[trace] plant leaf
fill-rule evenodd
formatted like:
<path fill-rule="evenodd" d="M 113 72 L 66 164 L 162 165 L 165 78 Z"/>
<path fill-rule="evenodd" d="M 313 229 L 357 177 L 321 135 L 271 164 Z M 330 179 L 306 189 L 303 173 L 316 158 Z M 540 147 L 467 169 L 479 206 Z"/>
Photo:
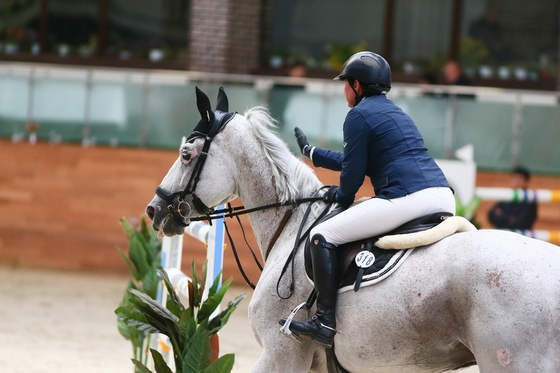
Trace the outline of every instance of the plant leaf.
<path fill-rule="evenodd" d="M 202 295 L 207 284 L 206 284 L 208 265 L 208 260 L 205 260 L 203 263 L 202 268 L 202 272 L 201 277 L 203 278 L 199 278 L 199 284 L 201 297 L 202 299 Z"/>
<path fill-rule="evenodd" d="M 130 293 L 131 292 L 139 298 L 142 302 L 150 307 L 156 314 L 173 322 L 178 322 L 179 318 L 173 314 L 159 303 L 155 300 L 151 298 L 146 294 L 135 289 L 130 289 Z"/>
<path fill-rule="evenodd" d="M 162 279 L 164 283 L 168 293 L 169 297 L 168 297 L 166 306 L 172 313 L 178 317 L 180 317 L 184 310 L 184 307 L 181 302 L 179 296 L 175 290 L 165 270 L 159 269 L 158 272 L 159 275 Z"/>
<path fill-rule="evenodd" d="M 149 272 L 151 265 L 148 258 L 147 250 L 145 241 L 143 241 L 142 234 L 137 233 L 130 239 L 130 247 L 129 254 L 130 258 L 139 271 L 140 276 L 144 277 L 145 274 Z"/>
<path fill-rule="evenodd" d="M 180 319 L 179 324 L 179 342 L 183 349 L 187 346 L 188 342 L 192 337 L 196 331 L 197 327 L 196 319 L 194 316 L 192 308 L 187 308 L 183 313 Z M 184 351 L 180 352 L 184 355 Z"/>
<path fill-rule="evenodd" d="M 120 255 L 124 262 L 136 281 L 141 281 L 142 278 L 139 273 L 136 267 L 121 249 L 118 249 Z"/>
<path fill-rule="evenodd" d="M 126 218 L 122 217 L 121 217 L 119 221 L 124 231 L 127 238 L 127 239 L 131 240 L 130 239 L 136 232 L 136 231 L 132 225 Z"/>
<path fill-rule="evenodd" d="M 204 370 L 202 373 L 229 373 L 233 369 L 234 361 L 235 363 L 235 358 L 234 354 L 225 354 L 219 358 Z"/>
<path fill-rule="evenodd" d="M 211 364 L 211 353 L 210 334 L 205 330 L 206 326 L 198 327 L 195 334 L 186 347 L 183 360 L 182 369 L 183 367 L 182 373 L 200 373 Z"/>
<path fill-rule="evenodd" d="M 127 340 L 131 340 L 132 338 L 131 327 L 122 320 L 123 319 L 117 319 L 117 327 L 120 334 Z"/>
<path fill-rule="evenodd" d="M 139 361 L 135 359 L 131 359 L 134 364 L 138 370 L 142 373 L 153 373 L 152 371 L 147 368 L 144 364 Z"/>
<path fill-rule="evenodd" d="M 212 284 L 209 290 L 208 295 L 210 297 L 214 295 L 220 286 L 222 271 L 220 271 L 214 279 Z"/>
<path fill-rule="evenodd" d="M 155 333 L 159 331 L 153 324 L 146 316 L 146 315 L 132 305 L 127 306 L 123 306 L 119 307 L 114 311 L 118 318 L 124 322 L 125 324 L 136 328 L 147 333 Z"/>
<path fill-rule="evenodd" d="M 168 335 L 174 332 L 168 329 L 168 325 L 173 325 L 173 321 L 168 318 L 169 317 L 165 312 L 175 317 L 175 316 L 171 314 L 161 305 L 147 296 L 143 298 L 136 296 L 132 297 L 130 301 L 132 306 L 136 307 L 136 309 L 144 315 L 149 323 L 160 332 Z M 168 320 L 171 323 L 168 324 Z"/>
<path fill-rule="evenodd" d="M 140 231 L 139 231 L 145 239 L 147 241 L 149 241 L 153 234 L 153 229 L 149 228 L 146 222 L 146 217 L 144 214 L 140 219 Z"/>
<path fill-rule="evenodd" d="M 229 302 L 225 309 L 219 314 L 210 320 L 208 325 L 208 329 L 211 334 L 216 333 L 226 324 L 229 319 L 231 315 L 237 308 L 239 304 L 246 296 L 246 294 L 242 294 L 237 297 L 233 300 Z"/>
<path fill-rule="evenodd" d="M 220 289 L 216 291 L 211 297 L 209 293 L 208 297 L 201 306 L 197 315 L 197 319 L 199 323 L 209 318 L 213 312 L 217 309 L 226 293 L 232 281 L 231 277 L 224 283 Z M 212 287 L 213 288 L 216 283 L 219 282 L 219 276 L 217 276 Z"/>
<path fill-rule="evenodd" d="M 165 360 L 162 355 L 158 351 L 154 349 L 150 349 L 154 362 L 154 367 L 157 373 L 173 373 L 165 361 Z"/>
<path fill-rule="evenodd" d="M 158 256 L 156 261 L 153 261 L 149 270 L 144 276 L 142 280 L 142 289 L 144 293 L 148 294 L 151 298 L 156 299 L 157 291 L 160 280 L 160 278 L 157 271 L 161 268 L 161 264 Z"/>
<path fill-rule="evenodd" d="M 193 286 L 193 295 L 192 300 L 190 303 L 192 308 L 198 308 L 200 305 L 202 297 L 203 289 L 201 291 L 201 287 L 200 287 L 195 264 L 194 259 L 191 266 L 192 272 L 192 276 L 191 278 Z"/>
<path fill-rule="evenodd" d="M 194 292 L 195 294 L 194 288 L 194 284 L 192 280 L 188 282 L 188 298 L 189 308 L 194 309 Z"/>

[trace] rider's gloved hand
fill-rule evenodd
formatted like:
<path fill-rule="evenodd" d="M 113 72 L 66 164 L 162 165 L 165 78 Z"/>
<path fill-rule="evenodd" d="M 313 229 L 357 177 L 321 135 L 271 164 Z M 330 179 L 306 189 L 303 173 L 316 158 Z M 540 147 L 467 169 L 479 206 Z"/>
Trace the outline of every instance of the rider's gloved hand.
<path fill-rule="evenodd" d="M 323 196 L 323 201 L 329 203 L 333 203 L 337 202 L 336 198 L 339 187 L 337 186 L 330 186 Z"/>
<path fill-rule="evenodd" d="M 342 195 L 339 190 L 339 186 L 330 186 L 323 196 L 323 201 L 329 203 L 338 203 L 341 207 L 345 209 L 351 206 L 353 202 L 353 198 L 347 198 Z"/>
<path fill-rule="evenodd" d="M 302 130 L 298 127 L 295 127 L 294 132 L 296 139 L 298 145 L 302 154 L 307 157 L 310 157 L 310 154 L 313 147 L 311 146 L 310 145 L 305 135 Z"/>

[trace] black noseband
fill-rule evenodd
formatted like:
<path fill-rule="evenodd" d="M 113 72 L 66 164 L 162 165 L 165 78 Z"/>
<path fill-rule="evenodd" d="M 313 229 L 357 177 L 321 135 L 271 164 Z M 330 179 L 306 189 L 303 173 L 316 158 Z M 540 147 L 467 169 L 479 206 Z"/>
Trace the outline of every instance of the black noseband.
<path fill-rule="evenodd" d="M 159 186 L 158 185 L 155 192 L 158 196 L 168 203 L 167 210 L 175 219 L 179 224 L 185 227 L 190 223 L 187 222 L 190 216 L 191 209 L 189 205 L 184 200 L 182 196 L 183 192 L 169 193 Z"/>

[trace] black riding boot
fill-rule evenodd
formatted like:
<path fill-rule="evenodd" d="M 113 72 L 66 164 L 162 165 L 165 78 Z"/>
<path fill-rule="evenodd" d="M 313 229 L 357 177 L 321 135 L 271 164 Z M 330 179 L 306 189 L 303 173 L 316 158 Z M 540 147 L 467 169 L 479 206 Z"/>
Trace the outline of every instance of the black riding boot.
<path fill-rule="evenodd" d="M 322 235 L 317 234 L 312 237 L 311 244 L 311 256 L 312 260 L 315 289 L 317 293 L 317 307 L 316 314 L 312 317 L 302 321 L 292 321 L 289 328 L 293 333 L 300 335 L 308 336 L 318 343 L 326 347 L 331 347 L 336 333 L 336 322 L 335 313 L 339 279 L 338 274 L 339 271 L 336 251 L 337 247 L 327 242 Z M 279 321 L 283 325 L 286 321 L 285 317 Z"/>

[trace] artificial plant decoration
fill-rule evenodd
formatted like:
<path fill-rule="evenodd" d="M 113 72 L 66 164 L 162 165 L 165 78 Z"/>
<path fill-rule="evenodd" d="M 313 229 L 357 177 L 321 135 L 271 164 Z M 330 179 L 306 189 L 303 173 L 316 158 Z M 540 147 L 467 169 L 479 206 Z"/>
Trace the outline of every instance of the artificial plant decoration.
<path fill-rule="evenodd" d="M 130 289 L 131 296 L 129 304 L 119 307 L 115 312 L 121 321 L 129 325 L 149 333 L 162 333 L 168 337 L 173 349 L 174 365 L 177 373 L 225 373 L 232 371 L 234 360 L 234 354 L 226 354 L 213 361 L 212 356 L 211 337 L 217 333 L 226 323 L 245 295 L 240 295 L 228 304 L 221 312 L 217 312 L 220 304 L 233 279 L 228 280 L 220 287 L 221 274 L 217 276 L 209 290 L 206 299 L 203 298 L 205 285 L 204 280 L 199 281 L 196 274 L 196 268 L 193 261 L 192 270 L 192 278 L 189 282 L 188 308 L 184 306 L 164 270 L 157 270 L 161 277 L 169 294 L 166 305 L 162 305 L 143 292 L 136 289 Z M 155 372 L 160 373 L 172 373 L 171 369 L 161 354 L 156 349 L 151 349 Z M 139 372 L 148 373 L 154 373 L 142 362 L 132 359 Z M 206 263 L 203 267 L 202 279 L 206 278 Z"/>
<path fill-rule="evenodd" d="M 129 220 L 121 217 L 120 222 L 129 241 L 129 249 L 127 254 L 119 248 L 119 252 L 130 272 L 133 278 L 128 282 L 127 287 L 120 305 L 125 306 L 129 305 L 133 296 L 129 289 L 141 291 L 149 297 L 155 299 L 160 278 L 159 277 L 157 271 L 161 266 L 161 240 L 158 239 L 156 233 L 147 225 L 144 216 L 139 221 L 133 218 Z M 148 350 L 151 334 L 132 325 L 128 325 L 120 319 L 117 322 L 118 330 L 126 339 L 131 341 L 133 350 L 133 358 L 146 364 L 148 357 Z M 137 368 L 134 372 L 140 372 Z"/>

